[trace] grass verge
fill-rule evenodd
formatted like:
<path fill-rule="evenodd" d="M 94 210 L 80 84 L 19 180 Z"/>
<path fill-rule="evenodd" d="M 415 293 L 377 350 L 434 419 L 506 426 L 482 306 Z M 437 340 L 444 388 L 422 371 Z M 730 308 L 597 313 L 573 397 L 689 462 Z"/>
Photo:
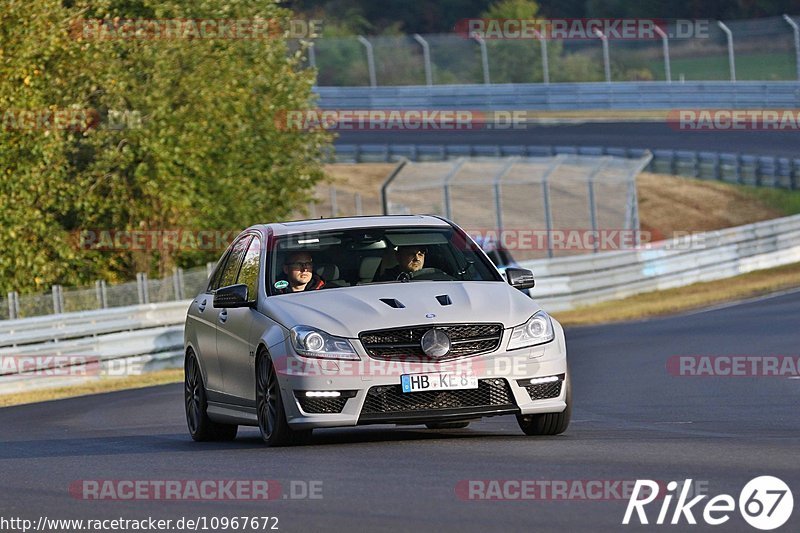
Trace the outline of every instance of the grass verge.
<path fill-rule="evenodd" d="M 717 304 L 769 294 L 777 291 L 800 287 L 800 262 L 783 266 L 756 271 L 725 279 L 700 283 L 668 290 L 655 291 L 559 313 L 553 313 L 554 317 L 566 326 L 586 325 L 642 319 L 707 307 Z"/>
<path fill-rule="evenodd" d="M 40 402 L 114 391 L 140 388 L 164 384 L 183 382 L 183 369 L 168 369 L 140 375 L 121 378 L 102 378 L 90 383 L 84 383 L 70 387 L 62 387 L 50 389 L 44 389 L 14 393 L 0 396 L 0 407 Z"/>

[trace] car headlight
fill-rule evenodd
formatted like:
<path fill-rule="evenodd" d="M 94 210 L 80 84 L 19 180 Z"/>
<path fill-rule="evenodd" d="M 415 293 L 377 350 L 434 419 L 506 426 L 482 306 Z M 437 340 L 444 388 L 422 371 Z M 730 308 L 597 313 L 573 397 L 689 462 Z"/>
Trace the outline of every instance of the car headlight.
<path fill-rule="evenodd" d="M 529 319 L 526 323 L 513 328 L 507 350 L 511 350 L 533 346 L 549 342 L 554 339 L 554 331 L 551 319 L 544 311 L 539 311 Z"/>
<path fill-rule="evenodd" d="M 290 330 L 291 337 L 294 348 L 301 356 L 331 359 L 338 359 L 359 360 L 360 358 L 349 341 L 344 338 L 333 336 L 320 330 L 307 326 L 296 326 Z"/>

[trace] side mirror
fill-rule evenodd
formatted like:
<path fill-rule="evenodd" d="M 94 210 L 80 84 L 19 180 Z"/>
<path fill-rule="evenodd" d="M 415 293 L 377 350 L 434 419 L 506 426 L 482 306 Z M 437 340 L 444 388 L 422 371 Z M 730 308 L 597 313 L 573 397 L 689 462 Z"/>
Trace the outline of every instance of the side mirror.
<path fill-rule="evenodd" d="M 507 282 L 513 287 L 520 290 L 529 289 L 535 287 L 535 282 L 533 274 L 530 270 L 512 267 L 508 267 L 505 271 Z"/>
<path fill-rule="evenodd" d="M 237 284 L 219 288 L 215 293 L 213 300 L 213 306 L 216 308 L 231 308 L 252 307 L 255 302 L 248 301 L 248 287 L 244 284 Z"/>

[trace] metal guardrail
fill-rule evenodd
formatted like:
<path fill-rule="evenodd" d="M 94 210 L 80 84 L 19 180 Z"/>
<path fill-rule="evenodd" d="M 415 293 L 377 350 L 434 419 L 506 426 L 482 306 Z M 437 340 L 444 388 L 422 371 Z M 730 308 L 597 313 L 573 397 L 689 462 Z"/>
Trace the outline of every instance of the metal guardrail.
<path fill-rule="evenodd" d="M 52 348 L 53 343 L 59 343 L 59 350 L 65 341 L 127 331 L 132 331 L 182 323 L 185 319 L 189 303 L 188 299 L 160 304 L 151 304 L 91 311 L 34 317 L 23 319 L 0 321 L 0 353 L 9 348 L 15 348 L 15 353 L 19 352 L 19 347 L 32 344 L 47 343 Z"/>
<path fill-rule="evenodd" d="M 180 301 L 38 317 L 1 322 L 0 339 L 0 394 L 55 387 L 67 387 L 99 379 L 106 375 L 131 375 L 131 370 L 146 372 L 168 368 L 179 368 L 183 361 L 183 326 L 189 301 Z M 22 366 L 21 361 L 25 362 L 23 373 L 17 373 Z"/>
<path fill-rule="evenodd" d="M 800 188 L 800 158 L 794 158 L 702 151 L 670 150 L 652 150 L 653 158 L 644 171 L 670 174 L 747 185 L 790 189 L 794 190 Z M 601 156 L 606 155 L 631 158 L 642 158 L 650 150 L 615 147 L 533 145 L 424 145 L 402 144 L 337 144 L 334 159 L 338 162 L 391 162 L 404 158 L 414 161 L 437 161 L 480 156 L 507 157 L 511 156 L 536 157 L 569 154 Z"/>
<path fill-rule="evenodd" d="M 314 89 L 319 96 L 318 106 L 323 109 L 433 109 L 490 111 L 509 110 L 651 109 L 673 109 L 705 107 L 718 108 L 800 108 L 800 81 L 769 82 L 751 81 L 743 82 L 707 81 L 678 83 L 654 82 L 588 82 L 584 83 L 461 85 L 372 87 L 318 87 Z"/>
<path fill-rule="evenodd" d="M 693 235 L 691 240 L 662 241 L 639 250 L 607 252 L 563 258 L 526 261 L 521 266 L 532 269 L 538 284 L 530 293 L 548 311 L 560 311 L 651 291 L 683 286 L 702 281 L 721 279 L 756 270 L 800 261 L 800 215 L 716 231 Z"/>

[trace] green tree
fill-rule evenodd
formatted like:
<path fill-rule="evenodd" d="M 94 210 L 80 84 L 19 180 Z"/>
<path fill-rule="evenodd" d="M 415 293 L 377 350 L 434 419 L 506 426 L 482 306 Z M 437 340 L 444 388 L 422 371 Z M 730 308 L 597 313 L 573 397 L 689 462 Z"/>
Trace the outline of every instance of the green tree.
<path fill-rule="evenodd" d="M 98 276 L 128 278 L 137 270 L 161 275 L 173 267 L 216 258 L 220 252 L 132 251 L 105 252 L 78 250 L 69 235 L 84 228 L 107 228 L 116 230 L 179 229 L 239 229 L 256 222 L 283 219 L 309 199 L 312 188 L 323 176 L 319 160 L 331 137 L 325 133 L 287 130 L 281 124 L 286 111 L 311 108 L 314 72 L 302 69 L 303 51 L 290 54 L 284 39 L 94 39 L 73 31 L 78 19 L 150 18 L 157 19 L 270 19 L 285 27 L 291 13 L 268 0 L 207 0 L 202 2 L 135 0 L 75 0 L 66 7 L 56 0 L 7 0 L 0 24 L 0 109 L 85 108 L 96 110 L 101 123 L 86 131 L 25 129 L 0 130 L 0 165 L 3 197 L 0 243 L 5 248 L 0 265 L 0 285 L 7 290 L 40 290 L 54 283 L 85 283 Z M 111 116 L 137 117 L 120 129 L 109 127 Z"/>

